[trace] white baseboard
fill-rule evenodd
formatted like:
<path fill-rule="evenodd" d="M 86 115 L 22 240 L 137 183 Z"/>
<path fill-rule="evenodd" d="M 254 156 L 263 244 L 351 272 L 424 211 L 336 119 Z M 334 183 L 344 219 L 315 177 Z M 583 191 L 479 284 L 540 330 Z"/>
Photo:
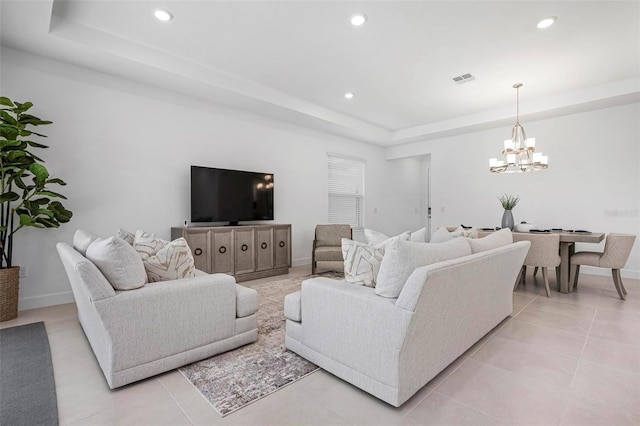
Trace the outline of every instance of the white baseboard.
<path fill-rule="evenodd" d="M 39 296 L 28 297 L 19 299 L 18 306 L 19 311 L 63 304 L 75 302 L 72 291 L 67 292 L 63 292 Z"/>
<path fill-rule="evenodd" d="M 301 258 L 292 260 L 292 265 L 293 267 L 298 266 L 302 266 L 311 265 L 311 257 L 307 257 L 309 258 Z"/>

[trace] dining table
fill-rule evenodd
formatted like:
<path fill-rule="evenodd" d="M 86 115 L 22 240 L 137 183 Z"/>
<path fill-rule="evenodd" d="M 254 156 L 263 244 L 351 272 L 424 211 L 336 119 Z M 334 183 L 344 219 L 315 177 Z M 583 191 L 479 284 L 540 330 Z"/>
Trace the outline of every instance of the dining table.
<path fill-rule="evenodd" d="M 560 238 L 559 249 L 560 258 L 559 273 L 560 281 L 558 286 L 560 293 L 569 293 L 572 289 L 569 282 L 570 276 L 570 257 L 575 253 L 575 243 L 592 243 L 596 244 L 601 242 L 605 238 L 605 234 L 600 232 L 575 231 L 563 230 L 550 230 L 542 233 L 550 233 L 559 234 Z M 478 236 L 481 237 L 491 232 L 486 230 L 478 230 Z M 512 231 L 523 236 L 541 232 L 524 232 Z"/>

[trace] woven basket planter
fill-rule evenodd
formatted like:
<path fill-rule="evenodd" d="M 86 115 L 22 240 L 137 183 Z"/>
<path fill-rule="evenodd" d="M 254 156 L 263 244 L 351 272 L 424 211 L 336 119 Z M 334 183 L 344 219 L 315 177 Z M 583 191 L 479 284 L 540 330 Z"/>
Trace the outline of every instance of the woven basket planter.
<path fill-rule="evenodd" d="M 0 269 L 0 322 L 11 320 L 17 318 L 18 314 L 19 273 L 19 265 L 14 267 Z"/>

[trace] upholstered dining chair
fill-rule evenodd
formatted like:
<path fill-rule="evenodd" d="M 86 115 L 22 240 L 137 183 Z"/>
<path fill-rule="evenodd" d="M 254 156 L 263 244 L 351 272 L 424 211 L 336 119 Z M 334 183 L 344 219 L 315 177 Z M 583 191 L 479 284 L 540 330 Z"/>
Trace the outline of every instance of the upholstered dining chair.
<path fill-rule="evenodd" d="M 619 296 L 622 300 L 626 300 L 626 296 L 627 292 L 623 284 L 620 271 L 625 265 L 627 261 L 635 241 L 636 235 L 631 234 L 611 233 L 606 238 L 604 252 L 599 252 L 583 251 L 573 254 L 570 259 L 570 284 L 573 288 L 577 288 L 580 266 L 585 265 L 611 269 L 614 283 Z"/>
<path fill-rule="evenodd" d="M 312 274 L 316 274 L 317 261 L 343 261 L 341 242 L 342 238 L 347 238 L 352 239 L 352 230 L 350 225 L 336 224 L 329 224 L 327 225 L 317 225 L 315 229 L 315 237 L 313 241 L 312 258 Z"/>
<path fill-rule="evenodd" d="M 541 269 L 547 297 L 551 297 L 548 276 L 548 268 L 555 268 L 556 272 L 556 282 L 559 283 L 559 267 L 561 260 L 559 253 L 560 238 L 559 234 L 533 234 L 529 233 L 525 234 L 517 233 L 513 233 L 513 241 L 530 241 L 531 245 L 522 267 L 520 274 L 514 286 L 514 292 L 519 284 L 525 282 L 526 272 L 527 265 Z"/>

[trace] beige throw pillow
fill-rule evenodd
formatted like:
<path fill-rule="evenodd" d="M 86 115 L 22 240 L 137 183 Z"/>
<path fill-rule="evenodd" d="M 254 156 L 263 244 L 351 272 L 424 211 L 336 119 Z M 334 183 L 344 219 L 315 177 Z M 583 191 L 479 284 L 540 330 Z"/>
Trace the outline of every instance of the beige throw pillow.
<path fill-rule="evenodd" d="M 172 280 L 192 277 L 196 276 L 193 256 L 185 238 L 179 238 L 168 243 L 154 255 L 144 260 L 144 267 L 148 276 L 149 282 L 154 282 Z"/>
<path fill-rule="evenodd" d="M 489 234 L 482 238 L 470 239 L 468 241 L 469 244 L 473 253 L 476 253 L 500 247 L 509 244 L 513 243 L 513 237 L 511 232 L 509 228 L 504 228 L 500 230 Z"/>
<path fill-rule="evenodd" d="M 150 257 L 154 255 L 160 250 L 166 246 L 169 242 L 165 240 L 155 237 L 155 235 L 141 230 L 137 230 L 134 237 L 133 246 L 137 253 L 139 254 L 143 261 Z"/>
<path fill-rule="evenodd" d="M 106 239 L 98 238 L 89 245 L 86 251 L 86 257 L 95 264 L 115 290 L 129 290 L 141 287 L 147 282 L 147 275 L 141 259 L 133 247 L 122 239 L 117 237 L 110 237 Z"/>
<path fill-rule="evenodd" d="M 342 250 L 344 262 L 344 267 L 345 281 L 355 284 L 371 287 L 375 287 L 377 274 L 384 254 L 382 246 L 374 246 L 344 238 L 342 240 Z"/>
<path fill-rule="evenodd" d="M 391 298 L 397 298 L 400 294 L 406 281 L 416 268 L 427 265 L 472 254 L 467 238 L 457 238 L 450 241 L 436 244 L 401 241 L 396 242 L 388 248 L 380 265 L 375 291 L 380 296 Z"/>

